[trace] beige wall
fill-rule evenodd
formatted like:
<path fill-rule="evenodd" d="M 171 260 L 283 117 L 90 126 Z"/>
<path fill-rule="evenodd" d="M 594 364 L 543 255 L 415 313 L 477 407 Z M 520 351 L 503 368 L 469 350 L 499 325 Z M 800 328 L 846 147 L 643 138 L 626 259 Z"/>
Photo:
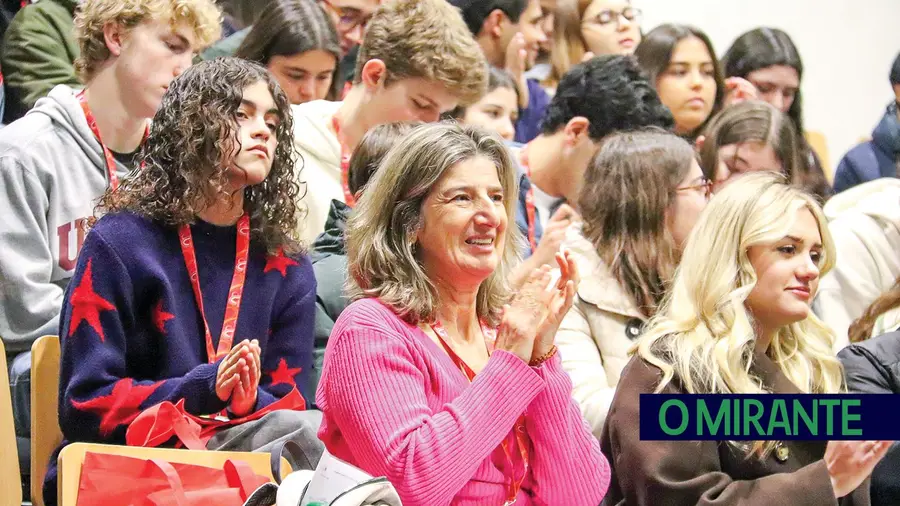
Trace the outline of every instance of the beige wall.
<path fill-rule="evenodd" d="M 690 23 L 704 30 L 711 38 L 718 54 L 722 55 L 736 37 L 745 31 L 760 26 L 778 27 L 789 33 L 799 50 L 805 66 L 802 87 L 804 98 L 804 118 L 806 129 L 822 131 L 827 138 L 832 166 L 863 136 L 868 136 L 893 96 L 888 81 L 890 65 L 900 49 L 900 0 L 634 0 L 635 5 L 643 9 L 645 31 L 665 22 Z"/>

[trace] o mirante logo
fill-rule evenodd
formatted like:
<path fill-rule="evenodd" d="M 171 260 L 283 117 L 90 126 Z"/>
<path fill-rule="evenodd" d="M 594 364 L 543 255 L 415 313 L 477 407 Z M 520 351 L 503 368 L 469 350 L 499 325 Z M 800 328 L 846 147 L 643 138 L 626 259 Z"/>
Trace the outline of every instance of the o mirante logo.
<path fill-rule="evenodd" d="M 713 395 L 675 394 L 640 394 L 640 436 L 642 440 L 733 440 L 737 441 L 776 440 L 897 440 L 900 435 L 900 424 L 892 423 L 891 417 L 885 415 L 894 411 L 900 401 L 900 396 L 885 394 L 845 394 L 833 395 L 795 394 Z"/>

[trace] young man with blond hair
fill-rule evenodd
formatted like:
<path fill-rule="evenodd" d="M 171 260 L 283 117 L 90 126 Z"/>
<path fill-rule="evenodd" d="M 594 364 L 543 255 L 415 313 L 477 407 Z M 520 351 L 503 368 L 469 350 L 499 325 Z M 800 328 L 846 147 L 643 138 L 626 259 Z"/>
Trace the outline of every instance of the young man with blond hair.
<path fill-rule="evenodd" d="M 461 104 L 475 103 L 484 92 L 487 82 L 487 64 L 480 48 L 471 35 L 459 12 L 444 0 L 391 0 L 378 8 L 368 23 L 359 54 L 353 85 L 343 102 L 315 101 L 293 107 L 295 144 L 302 156 L 297 171 L 304 197 L 301 202 L 308 210 L 301 236 L 309 245 L 323 230 L 332 200 L 352 206 L 355 200 L 348 189 L 346 176 L 352 151 L 367 131 L 379 124 L 403 121 L 437 122 L 441 114 Z"/>
<path fill-rule="evenodd" d="M 86 235 L 84 225 L 93 212 L 95 200 L 137 166 L 138 151 L 168 84 L 189 66 L 196 51 L 217 39 L 220 33 L 220 14 L 213 0 L 83 0 L 75 19 L 76 39 L 81 53 L 75 68 L 85 86 L 83 92 L 59 84 L 25 116 L 0 130 L 0 257 L 0 285 L 4 286 L 0 303 L 0 333 L 9 354 L 18 356 L 13 360 L 12 373 L 17 434 L 25 436 L 28 432 L 30 358 L 27 353 L 36 337 L 58 333 L 59 315 L 66 285 L 74 272 L 76 258 Z"/>

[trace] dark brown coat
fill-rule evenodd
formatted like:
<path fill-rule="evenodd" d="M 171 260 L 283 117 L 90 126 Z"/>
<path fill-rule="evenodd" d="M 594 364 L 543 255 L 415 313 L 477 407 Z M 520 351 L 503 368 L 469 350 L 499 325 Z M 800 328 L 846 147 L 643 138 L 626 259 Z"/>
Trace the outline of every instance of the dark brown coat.
<path fill-rule="evenodd" d="M 785 442 L 788 451 L 784 462 L 780 461 L 774 452 L 764 460 L 747 456 L 725 442 L 705 441 L 641 441 L 639 437 L 639 393 L 653 393 L 661 378 L 660 370 L 636 355 L 623 370 L 601 437 L 601 448 L 611 464 L 612 479 L 604 505 L 651 506 L 712 505 L 783 506 L 866 506 L 870 504 L 868 479 L 856 491 L 840 500 L 835 499 L 823 457 L 827 441 Z M 800 393 L 768 357 L 758 355 L 754 360 L 753 370 L 772 391 L 779 393 Z M 673 380 L 662 393 L 685 393 L 679 383 Z"/>

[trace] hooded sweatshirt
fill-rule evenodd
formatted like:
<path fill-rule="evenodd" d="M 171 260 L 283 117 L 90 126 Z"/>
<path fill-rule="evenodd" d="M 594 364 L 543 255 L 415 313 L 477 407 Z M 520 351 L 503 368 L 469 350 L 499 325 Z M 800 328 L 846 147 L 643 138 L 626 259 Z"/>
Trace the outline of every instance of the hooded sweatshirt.
<path fill-rule="evenodd" d="M 89 128 L 82 109 L 71 88 L 59 84 L 23 118 L 0 130 L 0 222 L 0 333 L 8 352 L 28 351 L 35 339 L 43 335 L 58 334 L 60 313 L 65 288 L 75 269 L 76 259 L 85 238 L 84 225 L 93 212 L 96 201 L 107 189 L 109 182 L 102 147 Z M 117 173 L 120 179 L 127 175 L 129 169 L 117 162 Z"/>
<path fill-rule="evenodd" d="M 345 201 L 341 180 L 341 147 L 336 135 L 330 128 L 332 118 L 343 103 L 320 100 L 292 106 L 294 129 L 294 143 L 302 158 L 298 160 L 295 175 L 301 186 L 301 195 L 300 206 L 308 210 L 308 214 L 301 225 L 300 234 L 306 244 L 312 244 L 318 235 L 323 232 L 332 200 Z"/>
<path fill-rule="evenodd" d="M 898 120 L 897 103 L 892 103 L 887 108 L 880 122 L 873 131 L 871 140 L 860 144 L 852 149 L 844 156 L 835 172 L 834 185 L 835 192 L 839 192 L 874 179 L 885 177 L 896 177 L 900 158 L 900 118 Z"/>
<path fill-rule="evenodd" d="M 848 328 L 879 295 L 891 288 L 900 272 L 900 180 L 893 178 L 881 178 L 858 186 L 832 197 L 825 207 L 825 213 L 829 221 L 829 228 L 837 248 L 837 261 L 833 270 L 821 279 L 814 305 L 815 312 L 836 334 L 836 352 L 848 344 Z"/>

